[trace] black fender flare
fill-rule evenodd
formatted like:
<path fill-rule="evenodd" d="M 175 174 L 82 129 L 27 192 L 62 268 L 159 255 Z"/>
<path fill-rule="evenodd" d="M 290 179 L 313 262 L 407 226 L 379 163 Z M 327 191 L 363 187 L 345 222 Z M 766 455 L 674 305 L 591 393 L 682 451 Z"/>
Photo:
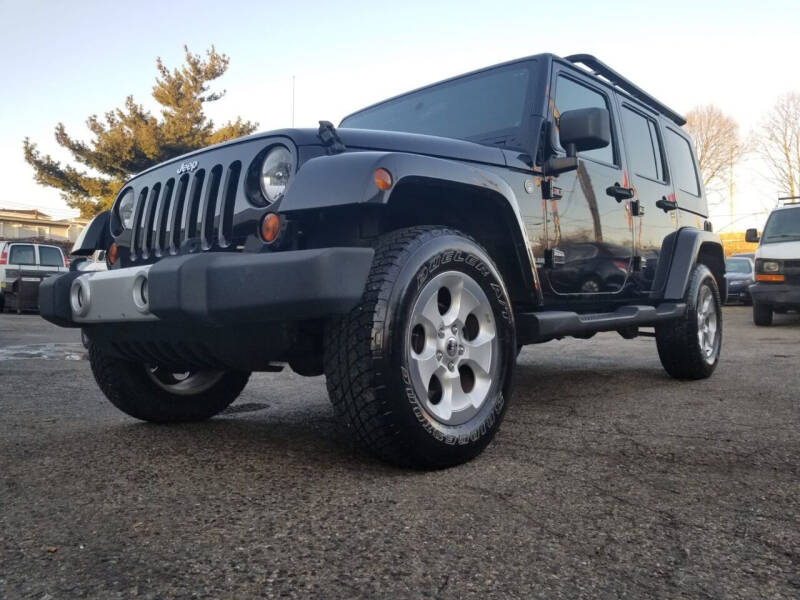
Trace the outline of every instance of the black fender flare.
<path fill-rule="evenodd" d="M 378 151 L 354 151 L 331 156 L 323 156 L 312 159 L 302 165 L 281 202 L 279 210 L 284 213 L 359 204 L 388 204 L 394 191 L 405 181 L 427 181 L 431 183 L 455 183 L 476 188 L 493 195 L 503 202 L 513 213 L 519 234 L 516 240 L 518 258 L 533 287 L 531 293 L 537 304 L 542 302 L 541 289 L 531 248 L 515 193 L 504 179 L 474 163 L 468 163 L 430 156 L 398 152 Z M 379 168 L 387 169 L 394 179 L 392 187 L 385 191 L 378 189 L 373 180 L 374 171 Z"/>
<path fill-rule="evenodd" d="M 715 264 L 707 264 L 714 274 L 717 280 L 723 304 L 727 293 L 724 277 L 725 269 L 725 258 L 721 238 L 715 233 L 690 227 L 683 227 L 665 237 L 662 243 L 661 254 L 651 294 L 652 299 L 670 301 L 683 299 L 694 267 L 698 262 L 710 262 Z"/>
<path fill-rule="evenodd" d="M 106 250 L 112 241 L 110 226 L 110 211 L 104 211 L 95 216 L 80 233 L 74 244 L 70 254 L 80 256 L 87 256 L 92 254 L 96 250 Z"/>

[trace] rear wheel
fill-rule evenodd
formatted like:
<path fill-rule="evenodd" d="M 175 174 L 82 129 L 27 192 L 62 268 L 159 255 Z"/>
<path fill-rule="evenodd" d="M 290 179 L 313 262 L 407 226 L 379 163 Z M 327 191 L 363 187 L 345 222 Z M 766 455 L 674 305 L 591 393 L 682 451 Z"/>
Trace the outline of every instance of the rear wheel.
<path fill-rule="evenodd" d="M 716 281 L 710 270 L 704 264 L 698 264 L 694 269 L 686 295 L 687 313 L 679 319 L 659 324 L 656 328 L 656 338 L 658 353 L 664 368 L 671 376 L 680 379 L 700 379 L 709 377 L 718 364 L 722 341 L 722 313 L 719 293 Z"/>
<path fill-rule="evenodd" d="M 770 326 L 773 321 L 773 310 L 771 306 L 761 303 L 753 302 L 753 321 L 756 326 Z"/>
<path fill-rule="evenodd" d="M 237 398 L 247 383 L 249 376 L 248 372 L 203 370 L 180 372 L 173 372 L 158 366 L 126 361 L 107 354 L 94 345 L 89 343 L 90 365 L 98 385 L 106 396 L 116 407 L 132 417 L 146 421 L 161 423 L 198 421 L 207 419 L 221 412 Z"/>
<path fill-rule="evenodd" d="M 502 279 L 486 252 L 472 240 L 453 230 L 429 227 L 416 227 L 388 233 L 380 239 L 362 303 L 345 317 L 333 319 L 326 329 L 325 368 L 328 390 L 338 419 L 366 448 L 380 458 L 399 465 L 423 468 L 440 468 L 463 463 L 480 453 L 493 437 L 505 412 L 516 353 L 515 333 L 509 301 Z"/>

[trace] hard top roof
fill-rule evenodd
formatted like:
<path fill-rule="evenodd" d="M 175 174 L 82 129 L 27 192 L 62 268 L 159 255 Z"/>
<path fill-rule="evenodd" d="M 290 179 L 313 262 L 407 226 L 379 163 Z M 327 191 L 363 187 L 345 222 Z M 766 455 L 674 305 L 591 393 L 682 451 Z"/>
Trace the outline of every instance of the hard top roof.
<path fill-rule="evenodd" d="M 354 115 L 385 103 L 425 89 L 431 87 L 483 72 L 521 62 L 533 60 L 556 60 L 568 64 L 583 74 L 593 78 L 604 84 L 641 102 L 665 116 L 680 126 L 686 123 L 685 118 L 659 101 L 613 69 L 590 54 L 574 54 L 563 58 L 551 53 L 542 53 L 511 60 L 478 69 L 423 86 L 380 101 L 346 115 L 342 121 Z"/>

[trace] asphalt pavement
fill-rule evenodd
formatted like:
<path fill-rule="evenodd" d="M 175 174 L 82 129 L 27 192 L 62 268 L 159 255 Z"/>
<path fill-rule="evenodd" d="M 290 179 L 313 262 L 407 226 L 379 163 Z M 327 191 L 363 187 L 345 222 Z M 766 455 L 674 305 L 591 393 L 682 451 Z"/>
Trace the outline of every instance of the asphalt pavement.
<path fill-rule="evenodd" d="M 662 370 L 652 338 L 625 341 L 612 332 L 587 341 L 567 340 L 526 348 L 520 356 L 515 394 L 498 437 L 482 456 L 467 465 L 439 472 L 414 472 L 386 466 L 361 453 L 335 425 L 322 378 L 307 379 L 288 372 L 255 375 L 239 400 L 225 414 L 201 425 L 160 426 L 139 423 L 114 409 L 96 388 L 77 331 L 55 328 L 34 315 L 0 315 L 0 598 L 52 600 L 80 598 L 563 598 L 799 598 L 800 589 L 800 315 L 777 316 L 774 327 L 755 328 L 748 307 L 726 307 L 722 364 L 711 379 L 697 382 L 672 381 Z"/>

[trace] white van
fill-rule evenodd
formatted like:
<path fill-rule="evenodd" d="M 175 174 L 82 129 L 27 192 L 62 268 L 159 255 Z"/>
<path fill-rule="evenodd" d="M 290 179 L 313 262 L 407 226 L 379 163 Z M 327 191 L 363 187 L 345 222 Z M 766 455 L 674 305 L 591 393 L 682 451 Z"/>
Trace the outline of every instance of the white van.
<path fill-rule="evenodd" d="M 800 310 L 800 203 L 792 203 L 775 209 L 768 218 L 760 239 L 756 229 L 747 229 L 746 240 L 750 242 L 760 242 L 755 254 L 755 283 L 749 288 L 753 303 L 753 320 L 758 327 L 771 325 L 774 312 L 782 313 L 791 310 Z"/>
<path fill-rule="evenodd" d="M 57 246 L 24 242 L 0 241 L 0 312 L 7 306 L 18 311 L 36 309 L 38 305 L 38 287 L 42 280 L 52 274 L 69 271 L 68 262 L 61 248 Z"/>

